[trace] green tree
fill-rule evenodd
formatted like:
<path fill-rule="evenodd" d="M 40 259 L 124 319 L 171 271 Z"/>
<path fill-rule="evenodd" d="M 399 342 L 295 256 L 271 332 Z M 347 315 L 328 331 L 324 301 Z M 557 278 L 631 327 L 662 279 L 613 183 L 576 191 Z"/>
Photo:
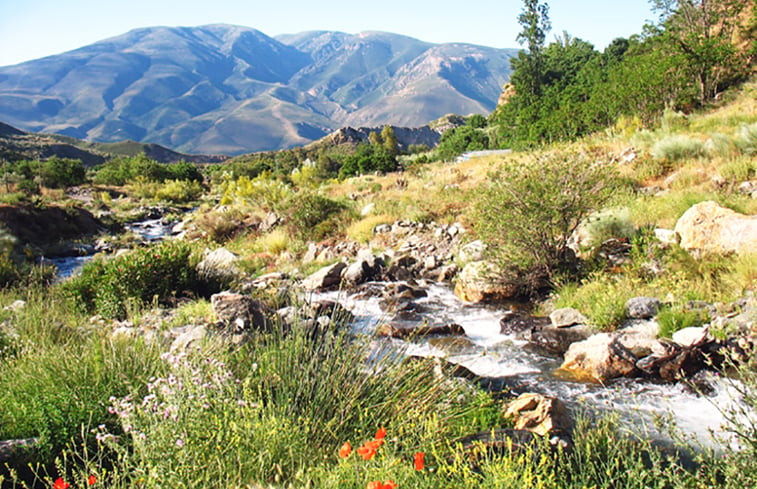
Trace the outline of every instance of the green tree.
<path fill-rule="evenodd" d="M 475 227 L 504 265 L 514 265 L 526 272 L 550 278 L 573 263 L 574 256 L 568 246 L 568 240 L 582 220 L 592 212 L 598 210 L 609 200 L 615 187 L 616 178 L 611 167 L 595 163 L 586 155 L 578 153 L 554 154 L 539 158 L 535 157 L 524 163 L 520 161 L 505 164 L 490 177 L 488 187 L 475 191 L 481 196 L 476 205 Z"/>
<path fill-rule="evenodd" d="M 391 154 L 396 156 L 399 152 L 399 144 L 397 139 L 393 128 L 389 125 L 385 125 L 381 132 L 381 138 L 383 147 Z"/>
<path fill-rule="evenodd" d="M 517 19 L 522 28 L 516 39 L 521 45 L 526 44 L 528 49 L 528 53 L 521 52 L 512 62 L 513 70 L 519 72 L 518 76 L 520 80 L 514 81 L 520 93 L 539 96 L 542 80 L 542 57 L 546 36 L 551 28 L 551 24 L 548 16 L 549 8 L 546 3 L 540 3 L 536 0 L 524 0 L 524 7 Z"/>
<path fill-rule="evenodd" d="M 731 40 L 734 32 L 738 26 L 740 15 L 750 3 L 754 13 L 755 3 L 742 0 L 651 0 L 652 7 L 659 15 L 660 23 L 659 27 L 663 37 L 669 41 L 669 46 L 680 54 L 690 69 L 699 89 L 699 101 L 703 104 L 716 95 L 720 83 L 732 75 L 736 60 L 736 52 Z"/>

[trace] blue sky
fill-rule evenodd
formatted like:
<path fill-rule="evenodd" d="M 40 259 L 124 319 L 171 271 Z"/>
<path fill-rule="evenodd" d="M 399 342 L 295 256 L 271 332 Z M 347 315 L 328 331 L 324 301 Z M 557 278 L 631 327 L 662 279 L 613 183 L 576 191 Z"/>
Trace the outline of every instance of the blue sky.
<path fill-rule="evenodd" d="M 271 36 L 313 30 L 336 30 L 353 33 L 369 30 L 380 30 L 406 35 L 430 42 L 464 42 L 502 48 L 519 46 L 515 40 L 519 28 L 516 18 L 522 7 L 521 0 L 381 0 L 371 2 L 351 0 L 81 0 L 0 0 L 0 67 L 63 52 L 124 33 L 134 28 L 160 25 L 171 26 L 192 26 L 215 23 L 236 24 L 255 28 Z M 653 19 L 647 0 L 548 0 L 553 29 L 549 36 L 550 41 L 563 30 L 591 42 L 600 50 L 615 38 L 640 32 L 644 21 Z"/>

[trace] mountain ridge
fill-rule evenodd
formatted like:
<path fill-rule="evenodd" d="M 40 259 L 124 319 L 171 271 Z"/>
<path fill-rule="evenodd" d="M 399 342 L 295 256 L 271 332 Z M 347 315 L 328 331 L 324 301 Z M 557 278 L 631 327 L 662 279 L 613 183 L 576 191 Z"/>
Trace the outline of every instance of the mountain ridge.
<path fill-rule="evenodd" d="M 315 31 L 271 37 L 251 27 L 214 24 L 196 27 L 144 27 L 72 51 L 0 69 L 0 119 L 26 131 L 56 133 L 90 141 L 113 142 L 129 139 L 162 145 L 183 153 L 236 154 L 305 145 L 345 126 L 420 126 L 447 113 L 487 113 L 495 107 L 501 88 L 509 76 L 509 58 L 518 52 L 465 44 L 435 44 L 400 35 L 376 31 L 354 34 L 330 31 Z"/>

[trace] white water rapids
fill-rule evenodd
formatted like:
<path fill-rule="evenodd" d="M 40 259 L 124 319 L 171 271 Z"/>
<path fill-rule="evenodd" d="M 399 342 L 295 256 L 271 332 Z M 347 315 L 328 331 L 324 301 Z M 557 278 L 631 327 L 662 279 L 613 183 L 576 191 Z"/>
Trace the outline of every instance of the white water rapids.
<path fill-rule="evenodd" d="M 514 393 L 536 392 L 557 397 L 564 402 L 575 412 L 583 410 L 602 413 L 617 413 L 625 429 L 638 434 L 647 433 L 654 438 L 667 439 L 666 429 L 672 422 L 682 434 L 699 444 L 713 446 L 712 434 L 724 436 L 723 426 L 725 421 L 721 410 L 733 402 L 733 390 L 727 380 L 718 378 L 712 380 L 713 391 L 709 397 L 699 395 L 683 384 L 665 384 L 636 379 L 622 379 L 603 385 L 579 382 L 554 374 L 561 363 L 561 358 L 548 356 L 529 347 L 526 342 L 500 333 L 500 322 L 505 310 L 467 304 L 458 299 L 448 287 L 436 284 L 427 288 L 428 296 L 415 301 L 427 309 L 421 320 L 444 324 L 457 323 L 465 329 L 465 336 L 456 338 L 444 337 L 417 338 L 411 341 L 389 340 L 409 355 L 442 357 L 453 363 L 462 365 L 481 377 L 492 378 L 502 386 L 510 388 Z M 334 300 L 340 303 L 356 316 L 355 331 L 370 333 L 381 323 L 388 319 L 386 312 L 382 310 L 377 297 L 365 298 L 347 295 L 343 292 L 325 292 L 311 298 Z M 662 433 L 656 428 L 655 419 L 662 428 Z"/>

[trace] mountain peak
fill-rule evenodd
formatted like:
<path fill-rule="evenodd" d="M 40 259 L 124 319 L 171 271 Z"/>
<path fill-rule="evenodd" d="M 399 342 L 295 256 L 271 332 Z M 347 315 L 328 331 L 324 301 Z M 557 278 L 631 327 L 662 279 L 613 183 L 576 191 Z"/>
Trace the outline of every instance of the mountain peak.
<path fill-rule="evenodd" d="M 306 144 L 344 125 L 365 126 L 395 125 L 419 126 L 446 113 L 486 113 L 494 108 L 501 88 L 509 75 L 509 60 L 517 51 L 452 44 L 434 44 L 387 32 L 368 31 L 357 34 L 328 31 L 315 31 L 271 37 L 249 26 L 211 24 L 194 27 L 143 27 L 66 53 L 0 69 L 0 119 L 24 130 L 56 133 L 92 141 L 110 142 L 127 139 L 160 144 L 183 152 L 234 154 Z"/>

